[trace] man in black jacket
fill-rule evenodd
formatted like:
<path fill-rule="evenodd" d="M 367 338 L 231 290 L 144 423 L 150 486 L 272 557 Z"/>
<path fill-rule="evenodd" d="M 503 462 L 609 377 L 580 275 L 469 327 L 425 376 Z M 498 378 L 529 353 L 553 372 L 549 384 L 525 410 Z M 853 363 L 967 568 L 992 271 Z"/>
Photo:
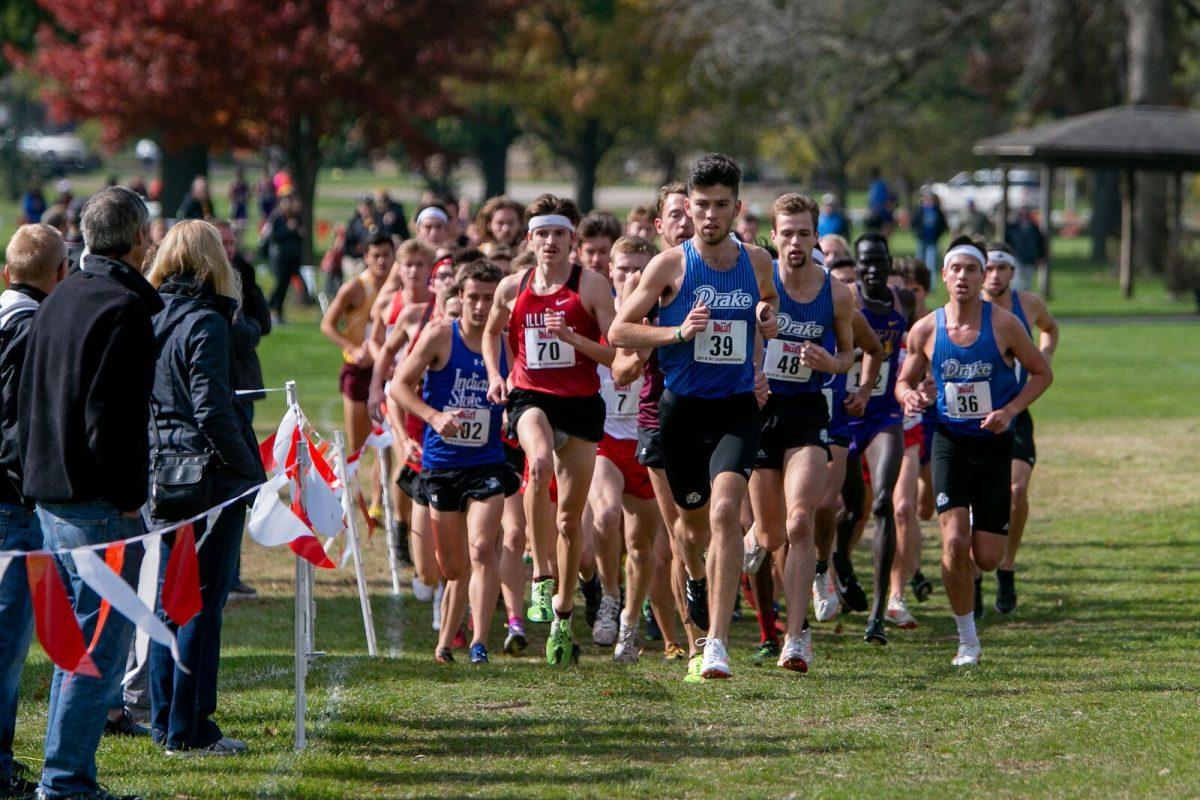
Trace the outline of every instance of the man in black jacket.
<path fill-rule="evenodd" d="M 125 187 L 109 187 L 91 197 L 84 209 L 80 226 L 89 252 L 82 270 L 69 276 L 42 304 L 30 328 L 18 402 L 23 493 L 35 503 L 47 549 L 66 549 L 127 539 L 145 531 L 140 510 L 147 500 L 149 468 L 149 402 L 156 357 L 151 318 L 164 304 L 140 272 L 149 242 L 148 213 L 143 201 Z M 102 600 L 80 580 L 71 557 L 58 561 L 66 589 L 100 678 L 54 670 L 39 792 L 47 799 L 97 794 L 95 753 L 112 699 L 117 696 L 133 628 L 121 614 L 109 614 L 99 636 L 95 635 Z M 136 545 L 126 548 L 121 575 L 135 585 L 144 549 Z"/>
<path fill-rule="evenodd" d="M 0 517 L 0 550 L 39 550 L 44 542 L 32 505 L 22 494 L 22 475 L 19 455 L 17 399 L 29 328 L 38 305 L 66 274 L 67 250 L 60 233 L 50 225 L 39 224 L 20 227 L 7 245 L 4 272 L 9 288 L 0 295 Z M 30 795 L 37 785 L 24 777 L 25 767 L 14 760 L 12 749 L 20 678 L 31 637 L 34 619 L 26 570 L 19 558 L 10 569 L 0 572 L 0 798 Z"/>

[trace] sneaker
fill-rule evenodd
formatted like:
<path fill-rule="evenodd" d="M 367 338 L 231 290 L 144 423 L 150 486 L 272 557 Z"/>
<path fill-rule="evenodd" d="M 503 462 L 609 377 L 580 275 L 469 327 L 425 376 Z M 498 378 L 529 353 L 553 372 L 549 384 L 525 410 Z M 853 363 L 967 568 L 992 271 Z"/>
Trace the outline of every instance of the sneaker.
<path fill-rule="evenodd" d="M 436 589 L 435 587 L 423 583 L 419 578 L 414 575 L 412 582 L 412 591 L 416 600 L 423 603 L 428 603 L 432 601 L 435 595 Z"/>
<path fill-rule="evenodd" d="M 648 641 L 662 641 L 664 638 L 660 627 L 648 601 L 643 605 L 643 612 L 646 623 L 646 637 Z"/>
<path fill-rule="evenodd" d="M 637 626 L 630 626 L 621 622 L 617 642 L 613 654 L 613 662 L 629 664 L 638 662 L 640 654 L 640 646 L 638 640 Z"/>
<path fill-rule="evenodd" d="M 864 642 L 880 645 L 886 645 L 888 640 L 883 620 L 877 617 L 872 617 L 868 622 L 864 637 Z"/>
<path fill-rule="evenodd" d="M 592 630 L 593 634 L 593 641 L 596 645 L 606 647 L 614 645 L 617 640 L 620 627 L 619 617 L 620 609 L 616 600 L 608 596 L 603 596 L 600 603 Z"/>
<path fill-rule="evenodd" d="M 236 600 L 251 599 L 257 596 L 257 591 L 252 587 L 239 578 L 235 584 L 231 588 L 228 595 L 228 600 Z"/>
<path fill-rule="evenodd" d="M 834 577 L 830 569 L 825 572 L 814 576 L 812 593 L 813 597 L 813 609 L 815 617 L 818 622 L 827 622 L 833 619 L 837 614 L 839 603 Z"/>
<path fill-rule="evenodd" d="M 413 564 L 411 555 L 410 544 L 407 525 L 397 521 L 395 524 L 396 535 L 395 550 L 395 555 L 399 568 L 411 568 Z"/>
<path fill-rule="evenodd" d="M 120 716 L 116 720 L 106 719 L 103 732 L 104 736 L 150 737 L 150 730 L 146 727 L 137 723 L 127 709 L 122 708 Z"/>
<path fill-rule="evenodd" d="M 836 554 L 832 560 L 834 568 L 837 588 L 842 601 L 851 611 L 862 612 L 868 610 L 868 602 L 865 592 L 857 580 L 853 567 L 849 560 L 840 558 Z"/>
<path fill-rule="evenodd" d="M 460 626 L 452 642 L 451 647 L 454 649 L 466 649 L 468 644 L 463 626 Z"/>
<path fill-rule="evenodd" d="M 971 644 L 960 644 L 955 656 L 952 660 L 952 666 L 969 666 L 978 664 L 981 657 L 981 647 L 979 643 Z"/>
<path fill-rule="evenodd" d="M 803 642 L 803 637 L 795 637 L 787 636 L 782 652 L 778 658 L 777 665 L 785 669 L 802 673 L 807 672 L 811 653 L 811 646 L 807 654 Z"/>
<path fill-rule="evenodd" d="M 780 649 L 777 641 L 773 640 L 761 642 L 751 658 L 753 663 L 758 666 L 764 665 L 777 659 L 780 653 Z"/>
<path fill-rule="evenodd" d="M 1017 608 L 1017 594 L 1015 588 L 1015 576 L 1012 570 L 996 570 L 997 590 L 994 606 L 997 612 L 1004 614 L 1012 613 Z"/>
<path fill-rule="evenodd" d="M 368 517 L 379 525 L 383 525 L 383 509 L 381 504 L 376 503 L 371 505 L 368 510 Z"/>
<path fill-rule="evenodd" d="M 512 617 L 508 620 L 507 627 L 507 635 L 503 647 L 503 652 L 512 656 L 518 656 L 522 654 L 528 645 L 523 623 L 520 617 Z"/>
<path fill-rule="evenodd" d="M 470 650 L 470 664 L 489 664 L 487 646 L 480 642 L 471 645 Z"/>
<path fill-rule="evenodd" d="M 923 575 L 921 571 L 917 569 L 910 581 L 910 587 L 917 602 L 922 603 L 926 601 L 932 594 L 933 588 L 931 581 Z"/>
<path fill-rule="evenodd" d="M 0 777 L 0 798 L 33 798 L 38 787 L 38 782 L 29 780 L 25 777 L 29 772 L 28 767 L 20 762 L 13 760 L 10 774 Z"/>
<path fill-rule="evenodd" d="M 707 630 L 709 625 L 708 604 L 708 587 L 706 578 L 694 579 L 686 578 L 686 600 L 688 615 L 693 624 L 703 631 Z"/>
<path fill-rule="evenodd" d="M 703 657 L 703 653 L 697 653 L 690 657 L 688 663 L 688 668 L 683 681 L 689 683 L 701 683 L 705 680 L 702 675 Z"/>
<path fill-rule="evenodd" d="M 674 643 L 667 643 L 664 648 L 664 660 L 668 661 L 683 660 L 687 658 L 687 651 L 679 645 Z"/>
<path fill-rule="evenodd" d="M 885 614 L 888 620 L 902 630 L 911 630 L 917 628 L 918 623 L 910 612 L 903 597 L 897 596 L 893 596 L 889 598 Z"/>
<path fill-rule="evenodd" d="M 439 647 L 435 653 L 435 661 L 439 664 L 451 664 L 455 662 L 452 649 L 448 647 Z"/>
<path fill-rule="evenodd" d="M 702 640 L 704 645 L 701 675 L 705 680 L 732 678 L 732 673 L 728 661 L 728 655 L 722 641 L 711 637 Z"/>
<path fill-rule="evenodd" d="M 766 557 L 767 551 L 759 543 L 755 535 L 755 526 L 751 525 L 750 529 L 745 535 L 743 540 L 744 548 L 743 572 L 748 575 L 756 574 Z"/>
<path fill-rule="evenodd" d="M 591 580 L 579 582 L 580 591 L 585 601 L 585 619 L 588 627 L 594 627 L 603 597 L 603 593 L 598 574 L 594 574 Z"/>
<path fill-rule="evenodd" d="M 548 664 L 556 666 L 577 662 L 579 657 L 579 649 L 573 638 L 572 618 L 563 619 L 556 616 L 551 625 L 550 631 L 546 644 L 546 659 Z"/>
<path fill-rule="evenodd" d="M 554 615 L 551 603 L 556 590 L 556 583 L 551 577 L 531 584 L 531 603 L 526 615 L 528 621 L 536 623 L 549 623 L 553 621 Z"/>
<path fill-rule="evenodd" d="M 247 753 L 248 749 L 246 742 L 228 737 L 223 737 L 218 740 L 204 747 L 181 749 L 166 748 L 165 752 L 167 756 L 189 757 L 198 756 L 235 756 Z"/>
<path fill-rule="evenodd" d="M 985 610 L 983 602 L 982 587 L 982 576 L 974 580 L 974 601 L 973 614 L 976 621 L 980 620 L 984 615 Z"/>

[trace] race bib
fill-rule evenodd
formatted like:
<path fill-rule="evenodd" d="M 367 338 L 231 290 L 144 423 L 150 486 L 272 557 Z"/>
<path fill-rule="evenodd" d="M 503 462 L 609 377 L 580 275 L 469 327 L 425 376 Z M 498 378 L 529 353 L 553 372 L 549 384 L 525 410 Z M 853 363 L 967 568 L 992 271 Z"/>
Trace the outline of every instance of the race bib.
<path fill-rule="evenodd" d="M 945 383 L 944 387 L 947 413 L 952 419 L 965 419 L 982 418 L 993 412 L 990 388 L 990 383 L 986 381 L 977 382 Z"/>
<path fill-rule="evenodd" d="M 810 380 L 813 370 L 803 364 L 800 355 L 803 343 L 774 338 L 767 341 L 766 354 L 764 366 L 764 372 L 767 378 L 775 380 L 804 383 Z"/>
<path fill-rule="evenodd" d="M 878 376 L 870 393 L 871 398 L 885 395 L 890 369 L 890 362 L 884 361 L 881 366 Z M 859 391 L 861 380 L 861 362 L 855 361 L 847 375 L 847 393 L 853 393 Z"/>
<path fill-rule="evenodd" d="M 694 341 L 694 360 L 701 363 L 720 364 L 743 364 L 746 359 L 747 328 L 745 320 L 710 320 L 705 330 L 697 335 Z"/>
<path fill-rule="evenodd" d="M 635 383 L 627 387 L 617 387 L 611 379 L 601 381 L 601 392 L 606 408 L 606 413 L 609 418 L 620 419 L 634 418 L 637 414 L 640 392 L 643 381 L 640 377 Z"/>
<path fill-rule="evenodd" d="M 529 327 L 524 330 L 526 363 L 528 369 L 546 369 L 571 367 L 575 365 L 575 350 L 573 346 L 562 341 L 544 328 Z"/>
<path fill-rule="evenodd" d="M 491 409 L 483 408 L 468 408 L 446 407 L 444 411 L 456 415 L 457 431 L 452 435 L 444 435 L 440 438 L 448 444 L 467 447 L 482 447 L 488 443 L 491 428 L 490 423 Z"/>

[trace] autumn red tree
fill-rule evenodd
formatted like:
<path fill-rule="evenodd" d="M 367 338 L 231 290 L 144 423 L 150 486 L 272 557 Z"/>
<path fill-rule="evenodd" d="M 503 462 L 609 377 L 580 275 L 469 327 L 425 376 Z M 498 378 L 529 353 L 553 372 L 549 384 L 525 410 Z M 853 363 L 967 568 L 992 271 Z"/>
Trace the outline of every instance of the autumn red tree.
<path fill-rule="evenodd" d="M 435 145 L 421 134 L 418 123 L 454 108 L 447 88 L 451 78 L 471 80 L 484 74 L 488 60 L 481 55 L 521 0 L 37 0 L 55 22 L 40 29 L 35 51 L 24 58 L 24 66 L 46 82 L 45 97 L 53 113 L 62 118 L 97 118 L 113 144 L 132 136 L 153 135 L 169 152 L 195 148 L 277 145 L 286 152 L 292 177 L 308 213 L 309 231 L 323 141 L 356 132 L 372 145 L 400 139 L 409 153 L 419 156 Z"/>

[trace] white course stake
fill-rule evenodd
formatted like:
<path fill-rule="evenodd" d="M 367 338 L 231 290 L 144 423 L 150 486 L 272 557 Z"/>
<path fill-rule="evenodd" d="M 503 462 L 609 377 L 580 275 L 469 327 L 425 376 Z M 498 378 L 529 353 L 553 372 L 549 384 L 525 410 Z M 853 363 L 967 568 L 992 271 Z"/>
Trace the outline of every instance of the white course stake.
<path fill-rule="evenodd" d="M 372 612 L 357 534 L 356 510 L 352 498 L 352 488 L 346 464 L 346 455 L 345 438 L 342 431 L 335 431 L 335 447 L 337 452 L 338 476 L 343 488 L 341 501 L 346 523 L 345 535 L 350 548 L 354 566 L 367 643 L 368 655 L 377 656 L 377 647 Z"/>
<path fill-rule="evenodd" d="M 379 479 L 381 484 L 383 513 L 385 517 L 385 528 L 388 557 L 392 586 L 392 596 L 400 596 L 400 570 L 397 555 L 397 548 L 399 544 L 399 535 L 393 506 L 391 490 L 391 452 L 389 447 L 383 446 L 376 446 Z"/>

